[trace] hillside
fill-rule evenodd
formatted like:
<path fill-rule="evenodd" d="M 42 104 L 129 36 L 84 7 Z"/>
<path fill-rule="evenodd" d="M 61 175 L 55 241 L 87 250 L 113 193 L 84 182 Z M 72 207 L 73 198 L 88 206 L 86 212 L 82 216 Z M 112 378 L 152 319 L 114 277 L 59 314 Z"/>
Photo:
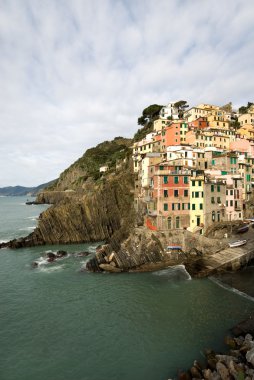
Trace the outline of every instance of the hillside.
<path fill-rule="evenodd" d="M 50 191 L 55 190 L 61 191 L 86 189 L 88 184 L 97 182 L 103 176 L 100 172 L 100 167 L 105 165 L 109 167 L 108 174 L 109 174 L 115 171 L 117 165 L 121 165 L 123 160 L 130 155 L 131 151 L 129 149 L 132 143 L 131 139 L 117 137 L 111 141 L 106 141 L 97 145 L 97 146 L 86 151 L 83 156 L 76 161 L 68 168 L 60 174 L 59 178 L 56 182 L 45 189 Z"/>
<path fill-rule="evenodd" d="M 54 180 L 47 183 L 45 183 L 35 187 L 27 187 L 16 185 L 18 186 L 11 186 L 0 188 L 0 195 L 5 196 L 19 196 L 36 195 L 45 188 L 51 185 L 56 181 Z"/>

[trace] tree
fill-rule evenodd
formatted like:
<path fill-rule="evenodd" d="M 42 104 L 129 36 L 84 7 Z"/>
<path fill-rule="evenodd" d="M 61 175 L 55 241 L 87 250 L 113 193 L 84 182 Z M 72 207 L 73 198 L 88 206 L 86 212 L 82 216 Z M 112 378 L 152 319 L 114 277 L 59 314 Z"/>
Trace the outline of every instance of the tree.
<path fill-rule="evenodd" d="M 138 125 L 142 125 L 143 126 L 150 122 L 152 122 L 159 114 L 159 113 L 163 106 L 161 105 L 153 104 L 144 109 L 142 113 L 142 116 L 138 118 Z"/>
<path fill-rule="evenodd" d="M 239 113 L 242 114 L 247 113 L 248 111 L 254 104 L 253 102 L 249 102 L 248 101 L 247 106 L 241 106 L 239 109 Z"/>
<path fill-rule="evenodd" d="M 226 112 L 231 113 L 232 111 L 232 102 L 230 102 L 226 104 L 221 107 L 221 109 L 225 111 Z"/>
<path fill-rule="evenodd" d="M 178 112 L 178 116 L 180 119 L 183 118 L 183 115 L 187 108 L 189 108 L 189 106 L 185 100 L 181 100 L 174 103 L 174 107 L 177 108 Z"/>
<path fill-rule="evenodd" d="M 138 119 L 138 125 L 140 125 L 144 127 L 139 129 L 138 130 L 134 136 L 134 141 L 138 141 L 144 138 L 148 133 L 152 132 L 153 128 L 153 122 L 158 116 L 163 106 L 161 105 L 154 104 L 147 107 L 143 110 L 142 114 Z"/>

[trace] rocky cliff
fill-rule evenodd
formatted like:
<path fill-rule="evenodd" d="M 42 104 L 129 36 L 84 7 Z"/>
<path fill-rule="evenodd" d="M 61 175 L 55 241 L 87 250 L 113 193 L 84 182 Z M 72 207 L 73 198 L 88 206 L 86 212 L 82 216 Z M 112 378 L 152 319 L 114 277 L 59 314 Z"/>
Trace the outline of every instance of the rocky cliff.
<path fill-rule="evenodd" d="M 125 139 L 118 137 L 111 142 L 107 141 L 89 150 L 78 160 L 61 174 L 58 180 L 38 195 L 36 202 L 54 204 L 40 215 L 38 225 L 34 232 L 27 237 L 1 244 L 0 248 L 5 246 L 16 248 L 33 245 L 75 243 L 94 241 L 106 241 L 114 237 L 115 244 L 128 235 L 129 231 L 136 222 L 136 217 L 133 206 L 134 180 L 131 161 L 129 153 L 130 139 Z M 99 169 L 102 164 L 107 165 L 109 169 L 106 173 L 100 173 Z"/>
<path fill-rule="evenodd" d="M 90 260 L 87 264 L 87 269 L 91 271 L 104 271 L 113 272 L 136 271 L 151 271 L 161 269 L 173 265 L 186 264 L 192 275 L 196 269 L 195 263 L 198 257 L 210 255 L 221 250 L 226 247 L 227 242 L 217 239 L 212 239 L 199 235 L 193 234 L 185 230 L 174 230 L 162 232 L 157 232 L 148 230 L 144 227 L 134 227 L 126 240 L 121 240 L 120 244 L 116 245 L 113 237 L 109 243 L 98 248 L 95 257 Z M 167 248 L 169 246 L 180 246 L 182 250 L 171 250 Z"/>
<path fill-rule="evenodd" d="M 133 207 L 133 174 L 129 171 L 125 171 L 107 178 L 105 184 L 100 184 L 93 193 L 76 194 L 75 192 L 65 195 L 56 191 L 56 194 L 48 192 L 41 196 L 50 201 L 54 200 L 55 204 L 40 215 L 38 226 L 32 234 L 25 238 L 20 239 L 7 243 L 3 243 L 1 247 L 8 246 L 15 248 L 26 246 L 40 245 L 45 244 L 53 244 L 78 243 L 83 242 L 108 240 L 116 233 L 119 241 L 120 237 L 126 237 L 135 222 L 135 213 Z"/>

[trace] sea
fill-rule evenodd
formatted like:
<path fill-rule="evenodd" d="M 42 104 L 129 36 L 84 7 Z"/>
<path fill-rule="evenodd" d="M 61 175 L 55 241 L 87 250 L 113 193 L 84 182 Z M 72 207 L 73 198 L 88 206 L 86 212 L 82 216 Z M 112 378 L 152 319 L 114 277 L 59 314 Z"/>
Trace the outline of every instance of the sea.
<path fill-rule="evenodd" d="M 204 359 L 204 349 L 209 348 L 224 352 L 224 338 L 236 323 L 247 318 L 254 310 L 253 288 L 254 268 L 250 267 L 234 275 L 230 274 L 225 278 L 192 279 L 183 266 L 179 266 L 151 273 L 140 273 L 110 274 L 88 273 L 85 269 L 85 264 L 95 254 L 97 243 L 76 245 L 54 246 L 44 246 L 14 250 L 0 249 L 0 380 L 164 380 L 176 378 L 179 371 L 188 369 L 196 358 L 201 363 Z M 26 205 L 26 197 L 0 197 L 0 242 L 27 235 L 36 227 L 39 215 L 49 206 L 41 205 Z M 68 251 L 68 256 L 49 264 L 45 258 L 45 252 L 49 250 L 55 251 L 62 249 Z M 80 251 L 90 251 L 89 257 L 77 256 Z M 36 269 L 31 266 L 34 260 L 40 263 Z"/>

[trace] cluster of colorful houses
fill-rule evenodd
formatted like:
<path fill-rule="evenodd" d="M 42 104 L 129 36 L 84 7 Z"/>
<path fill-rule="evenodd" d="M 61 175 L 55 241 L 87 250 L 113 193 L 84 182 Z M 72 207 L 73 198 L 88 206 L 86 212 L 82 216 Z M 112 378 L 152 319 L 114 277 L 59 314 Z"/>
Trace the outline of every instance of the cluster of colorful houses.
<path fill-rule="evenodd" d="M 201 104 L 185 111 L 182 118 L 178 119 L 178 111 L 172 102 L 161 109 L 159 116 L 153 123 L 153 131 L 145 136 L 142 140 L 134 143 L 133 148 L 133 157 L 135 177 L 135 205 L 138 210 L 141 205 L 146 207 L 146 223 L 149 228 L 158 230 L 177 229 L 187 229 L 195 233 L 202 233 L 214 222 L 240 220 L 244 218 L 246 208 L 251 195 L 254 182 L 254 106 L 250 106 L 247 113 L 242 114 L 216 106 L 208 104 Z"/>

